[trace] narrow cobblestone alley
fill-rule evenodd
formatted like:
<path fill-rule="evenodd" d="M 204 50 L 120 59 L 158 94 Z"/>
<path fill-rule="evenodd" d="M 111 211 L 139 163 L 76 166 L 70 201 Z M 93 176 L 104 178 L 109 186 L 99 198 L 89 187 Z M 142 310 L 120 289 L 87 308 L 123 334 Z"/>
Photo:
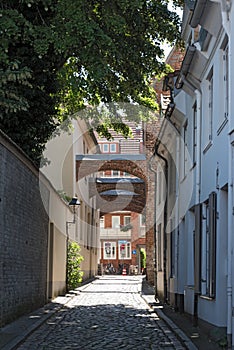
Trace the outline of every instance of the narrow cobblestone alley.
<path fill-rule="evenodd" d="M 79 349 L 140 349 L 175 349 L 179 350 L 186 349 L 167 326 L 150 308 L 141 295 L 142 276 L 103 276 L 86 285 L 84 288 L 80 289 L 76 295 L 70 299 L 68 303 L 52 316 L 28 337 L 17 349 L 22 350 Z"/>

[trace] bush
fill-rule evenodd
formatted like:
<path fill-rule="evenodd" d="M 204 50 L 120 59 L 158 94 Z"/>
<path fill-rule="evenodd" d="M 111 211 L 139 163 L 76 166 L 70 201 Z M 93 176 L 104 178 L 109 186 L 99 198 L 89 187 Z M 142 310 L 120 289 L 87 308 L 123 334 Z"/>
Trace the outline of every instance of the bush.
<path fill-rule="evenodd" d="M 80 253 L 80 246 L 75 242 L 69 242 L 68 245 L 67 267 L 67 288 L 68 290 L 76 288 L 82 280 L 83 272 L 82 272 L 80 267 L 80 263 L 84 260 L 82 255 Z"/>
<path fill-rule="evenodd" d="M 144 268 L 146 267 L 146 254 L 145 250 L 141 249 L 140 253 L 141 259 L 141 267 Z"/>

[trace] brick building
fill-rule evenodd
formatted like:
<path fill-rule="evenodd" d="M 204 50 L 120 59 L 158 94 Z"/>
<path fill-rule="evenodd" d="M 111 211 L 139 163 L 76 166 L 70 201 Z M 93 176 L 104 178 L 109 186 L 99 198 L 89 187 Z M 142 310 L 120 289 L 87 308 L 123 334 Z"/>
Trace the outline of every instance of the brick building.
<path fill-rule="evenodd" d="M 144 211 L 145 203 L 145 183 L 144 179 L 137 176 L 140 174 L 145 175 L 145 164 L 137 169 L 134 157 L 143 153 L 143 134 L 142 125 L 137 125 L 134 123 L 128 123 L 132 130 L 133 138 L 127 140 L 113 131 L 113 140 L 109 141 L 105 139 L 101 139 L 97 137 L 100 148 L 103 154 L 109 154 L 111 157 L 110 167 L 105 164 L 105 169 L 99 173 L 99 177 L 96 186 L 102 199 L 106 201 L 108 205 L 107 210 L 102 209 L 101 225 L 100 230 L 101 247 L 100 262 L 103 268 L 104 273 L 122 273 L 123 266 L 127 268 L 127 273 L 141 273 L 142 266 L 141 255 L 141 250 L 145 248 L 145 224 L 144 215 L 140 213 Z M 113 156 L 118 154 L 124 155 L 123 169 L 121 169 L 121 162 L 118 156 L 116 163 Z M 132 162 L 128 162 L 127 156 L 132 155 Z M 118 203 L 118 206 L 113 205 L 113 201 Z"/>

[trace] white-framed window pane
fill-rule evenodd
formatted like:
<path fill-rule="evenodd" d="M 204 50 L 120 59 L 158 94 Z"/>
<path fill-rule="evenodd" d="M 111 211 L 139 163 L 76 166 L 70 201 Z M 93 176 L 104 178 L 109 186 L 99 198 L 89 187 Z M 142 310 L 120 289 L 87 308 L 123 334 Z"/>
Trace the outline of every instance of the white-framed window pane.
<path fill-rule="evenodd" d="M 109 151 L 109 144 L 103 144 L 102 147 L 102 149 L 104 153 L 108 153 Z"/>
<path fill-rule="evenodd" d="M 116 144 L 110 144 L 110 152 L 115 153 L 116 153 Z"/>
<path fill-rule="evenodd" d="M 124 225 L 127 225 L 131 223 L 131 216 L 124 216 Z"/>
<path fill-rule="evenodd" d="M 145 226 L 146 220 L 146 218 L 145 213 L 141 213 L 143 214 L 140 214 L 140 226 Z"/>
<path fill-rule="evenodd" d="M 119 241 L 119 259 L 131 259 L 131 244 L 132 243 L 128 242 Z"/>
<path fill-rule="evenodd" d="M 104 228 L 104 217 L 101 217 L 100 220 L 100 228 Z"/>
<path fill-rule="evenodd" d="M 117 216 L 113 215 L 112 218 L 112 228 L 119 228 L 120 226 L 120 216 Z"/>
<path fill-rule="evenodd" d="M 128 172 L 124 172 L 123 175 L 126 177 L 131 177 L 131 176 Z"/>
<path fill-rule="evenodd" d="M 117 170 L 112 170 L 112 176 L 119 176 L 120 174 L 121 173 Z"/>
<path fill-rule="evenodd" d="M 197 154 L 197 104 L 195 103 L 193 107 L 193 164 L 197 163 L 196 162 Z"/>
<path fill-rule="evenodd" d="M 104 259 L 116 259 L 116 242 L 104 242 L 104 247 L 103 245 L 104 251 Z"/>

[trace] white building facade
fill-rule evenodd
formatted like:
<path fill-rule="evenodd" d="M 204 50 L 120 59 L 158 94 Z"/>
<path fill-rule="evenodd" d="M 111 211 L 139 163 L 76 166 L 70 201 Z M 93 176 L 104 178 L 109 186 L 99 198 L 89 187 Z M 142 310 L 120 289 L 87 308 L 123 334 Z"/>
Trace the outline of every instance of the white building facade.
<path fill-rule="evenodd" d="M 170 77 L 167 82 L 167 88 L 171 90 L 171 102 L 167 110 L 155 152 L 162 166 L 158 173 L 158 188 L 157 245 L 159 251 L 157 257 L 158 293 L 176 307 L 216 326 L 226 328 L 228 342 L 234 349 L 234 263 L 233 259 L 234 237 L 234 205 L 233 184 L 234 162 L 234 98 L 233 94 L 234 74 L 233 56 L 234 52 L 234 10 L 231 1 L 186 1 L 183 18 L 182 35 L 186 45 L 186 51 L 180 73 Z M 164 198 L 163 207 L 159 200 Z"/>
<path fill-rule="evenodd" d="M 96 206 L 96 197 L 89 198 L 89 177 L 95 177 L 95 173 L 83 178 L 78 178 L 76 166 L 76 155 L 94 154 L 99 150 L 95 136 L 91 133 L 85 120 L 77 118 L 72 121 L 72 129 L 68 132 L 62 131 L 48 142 L 46 151 L 43 155 L 48 158 L 50 162 L 48 166 L 42 168 L 42 172 L 50 181 L 57 192 L 69 200 L 73 197 L 77 197 L 80 203 L 76 210 L 75 217 L 71 211 L 64 222 L 63 234 L 66 238 L 79 244 L 81 249 L 80 252 L 84 259 L 81 263 L 81 269 L 83 272 L 83 279 L 85 280 L 94 276 L 97 274 L 100 239 L 100 230 L 99 226 L 100 214 Z M 61 213 L 55 210 L 55 217 L 60 218 Z"/>

